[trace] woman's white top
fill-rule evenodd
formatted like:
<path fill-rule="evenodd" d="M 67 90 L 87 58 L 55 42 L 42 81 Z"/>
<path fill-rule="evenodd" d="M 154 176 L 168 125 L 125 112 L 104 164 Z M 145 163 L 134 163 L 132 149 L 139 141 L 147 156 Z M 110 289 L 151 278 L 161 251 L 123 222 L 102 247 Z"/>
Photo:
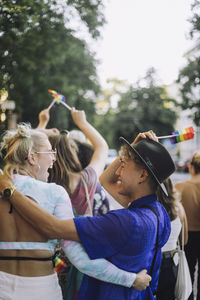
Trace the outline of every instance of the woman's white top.
<path fill-rule="evenodd" d="M 182 227 L 182 225 L 179 217 L 178 216 L 175 220 L 171 221 L 171 232 L 168 240 L 166 244 L 163 246 L 162 251 L 163 252 L 170 251 L 176 249 L 177 245 L 178 238 Z"/>

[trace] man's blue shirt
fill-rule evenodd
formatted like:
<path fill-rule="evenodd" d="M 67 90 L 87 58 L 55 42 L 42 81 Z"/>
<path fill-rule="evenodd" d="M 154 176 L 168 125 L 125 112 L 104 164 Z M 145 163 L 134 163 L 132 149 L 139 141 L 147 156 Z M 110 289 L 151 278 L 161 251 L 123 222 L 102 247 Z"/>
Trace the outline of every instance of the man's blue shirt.
<path fill-rule="evenodd" d="M 140 292 L 132 288 L 128 288 L 100 281 L 90 277 L 85 276 L 78 294 L 77 300 L 113 300 L 154 299 L 153 293 L 156 289 L 158 281 L 159 270 L 161 262 L 161 249 L 168 239 L 171 229 L 169 216 L 163 206 L 157 200 L 156 195 L 150 195 L 136 200 L 130 205 L 128 209 L 121 209 L 108 212 L 106 215 L 97 217 L 84 217 L 74 218 L 76 228 L 82 243 L 91 259 L 101 258 L 105 258 L 120 268 L 127 271 L 136 273 L 142 269 L 150 270 L 155 250 L 157 227 L 157 216 L 148 208 L 142 206 L 148 206 L 153 208 L 158 214 L 160 223 L 159 228 L 159 248 L 154 267 L 151 286 L 144 291 Z"/>

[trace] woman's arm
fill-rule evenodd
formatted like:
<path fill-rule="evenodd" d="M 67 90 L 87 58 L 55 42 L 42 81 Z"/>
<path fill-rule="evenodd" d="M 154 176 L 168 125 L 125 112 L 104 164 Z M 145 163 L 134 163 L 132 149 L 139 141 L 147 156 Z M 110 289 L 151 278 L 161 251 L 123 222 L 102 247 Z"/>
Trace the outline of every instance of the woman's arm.
<path fill-rule="evenodd" d="M 89 164 L 96 172 L 98 178 L 103 171 L 105 166 L 105 162 L 107 157 L 108 151 L 108 146 L 105 140 L 101 135 L 86 119 L 86 117 L 84 111 L 80 111 L 75 109 L 76 108 L 72 108 L 71 113 L 74 122 L 90 141 L 95 149 L 90 162 Z"/>
<path fill-rule="evenodd" d="M 119 168 L 121 163 L 120 158 L 119 156 L 118 158 L 113 161 L 104 171 L 101 175 L 100 174 L 99 180 L 101 184 L 110 195 L 120 204 L 124 207 L 127 207 L 127 200 L 126 202 L 127 197 L 119 194 L 117 192 L 117 183 L 118 177 L 116 174 L 117 169 Z"/>
<path fill-rule="evenodd" d="M 133 287 L 139 290 L 145 289 L 149 284 L 151 278 L 146 272 L 146 270 L 143 270 L 136 274 L 134 273 L 130 273 L 126 271 L 120 269 L 105 259 L 97 259 L 91 260 L 80 243 L 75 242 L 71 241 L 64 241 L 63 239 L 61 245 L 66 255 L 69 259 L 71 263 L 77 267 L 81 272 L 97 279 L 103 281 L 127 287 Z"/>
<path fill-rule="evenodd" d="M 49 110 L 47 109 L 45 109 L 41 111 L 40 112 L 38 116 L 39 122 L 37 128 L 45 129 L 49 121 L 50 117 Z"/>
<path fill-rule="evenodd" d="M 45 109 L 41 111 L 38 116 L 39 121 L 38 125 L 36 129 L 40 130 L 40 131 L 45 133 L 48 136 L 56 134 L 59 134 L 59 130 L 56 128 L 54 128 L 46 129 L 46 127 L 48 123 L 50 118 L 49 109 Z"/>
<path fill-rule="evenodd" d="M 62 240 L 61 245 L 62 248 L 72 264 L 74 265 L 83 273 L 102 281 L 109 282 L 111 283 L 128 287 L 132 287 L 133 284 L 136 278 L 136 274 L 127 272 L 118 268 L 114 265 L 105 259 L 97 259 L 91 260 L 80 243 L 72 241 L 66 241 Z"/>
<path fill-rule="evenodd" d="M 10 201 L 21 216 L 29 223 L 40 232 L 44 234 L 48 239 L 62 239 L 80 241 L 73 219 L 65 220 L 61 220 L 49 213 L 27 197 L 22 194 L 17 190 L 15 190 L 10 199 Z M 7 201 L 9 200 L 4 200 Z"/>

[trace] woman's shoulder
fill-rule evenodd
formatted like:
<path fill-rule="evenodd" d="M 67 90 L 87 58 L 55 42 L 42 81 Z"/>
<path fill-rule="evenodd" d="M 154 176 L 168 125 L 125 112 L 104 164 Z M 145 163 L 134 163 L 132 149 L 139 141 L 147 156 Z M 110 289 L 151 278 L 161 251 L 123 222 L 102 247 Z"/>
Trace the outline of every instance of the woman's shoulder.
<path fill-rule="evenodd" d="M 182 182 L 177 182 L 175 185 L 175 187 L 177 190 L 181 192 L 183 189 L 190 187 L 195 183 L 190 180 L 187 180 Z"/>
<path fill-rule="evenodd" d="M 29 187 L 29 188 L 33 186 L 37 185 L 37 180 L 34 178 L 30 176 L 22 175 L 18 174 L 14 174 L 16 175 L 13 175 L 13 182 L 14 184 L 18 189 L 24 187 Z"/>
<path fill-rule="evenodd" d="M 175 226 L 173 227 L 181 226 L 181 222 L 182 223 L 180 218 L 179 215 L 175 218 L 175 219 L 171 221 L 171 227 L 172 227 Z"/>
<path fill-rule="evenodd" d="M 183 223 L 183 222 L 186 217 L 184 208 L 181 202 L 179 202 L 181 201 L 177 202 L 178 216 L 180 219 L 181 223 Z"/>
<path fill-rule="evenodd" d="M 93 167 L 89 165 L 80 172 L 83 174 L 96 174 L 96 172 L 93 168 Z"/>
<path fill-rule="evenodd" d="M 19 191 L 25 195 L 31 197 L 40 203 L 39 199 L 43 198 L 41 197 L 47 198 L 51 198 L 51 196 L 56 197 L 56 198 L 64 194 L 67 194 L 66 190 L 61 186 L 56 184 L 57 183 L 50 183 L 38 180 L 32 177 L 28 176 L 21 175 L 17 175 L 13 177 L 14 181 L 14 184 Z"/>
<path fill-rule="evenodd" d="M 85 177 L 83 178 L 87 181 L 85 182 L 92 183 L 96 184 L 97 180 L 97 175 L 95 171 L 91 166 L 88 166 L 85 168 L 80 172 L 82 177 Z"/>

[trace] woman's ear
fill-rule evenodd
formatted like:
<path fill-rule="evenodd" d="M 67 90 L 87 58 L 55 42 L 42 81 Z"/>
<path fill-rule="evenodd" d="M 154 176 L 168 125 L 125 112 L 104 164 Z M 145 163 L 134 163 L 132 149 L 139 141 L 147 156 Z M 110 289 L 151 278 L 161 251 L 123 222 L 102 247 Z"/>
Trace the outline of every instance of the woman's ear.
<path fill-rule="evenodd" d="M 36 159 L 34 153 L 30 153 L 30 155 L 29 153 L 27 159 L 29 164 L 32 166 L 36 165 Z"/>
<path fill-rule="evenodd" d="M 143 183 L 148 177 L 148 171 L 146 169 L 142 169 L 142 172 L 140 176 L 139 184 Z"/>

